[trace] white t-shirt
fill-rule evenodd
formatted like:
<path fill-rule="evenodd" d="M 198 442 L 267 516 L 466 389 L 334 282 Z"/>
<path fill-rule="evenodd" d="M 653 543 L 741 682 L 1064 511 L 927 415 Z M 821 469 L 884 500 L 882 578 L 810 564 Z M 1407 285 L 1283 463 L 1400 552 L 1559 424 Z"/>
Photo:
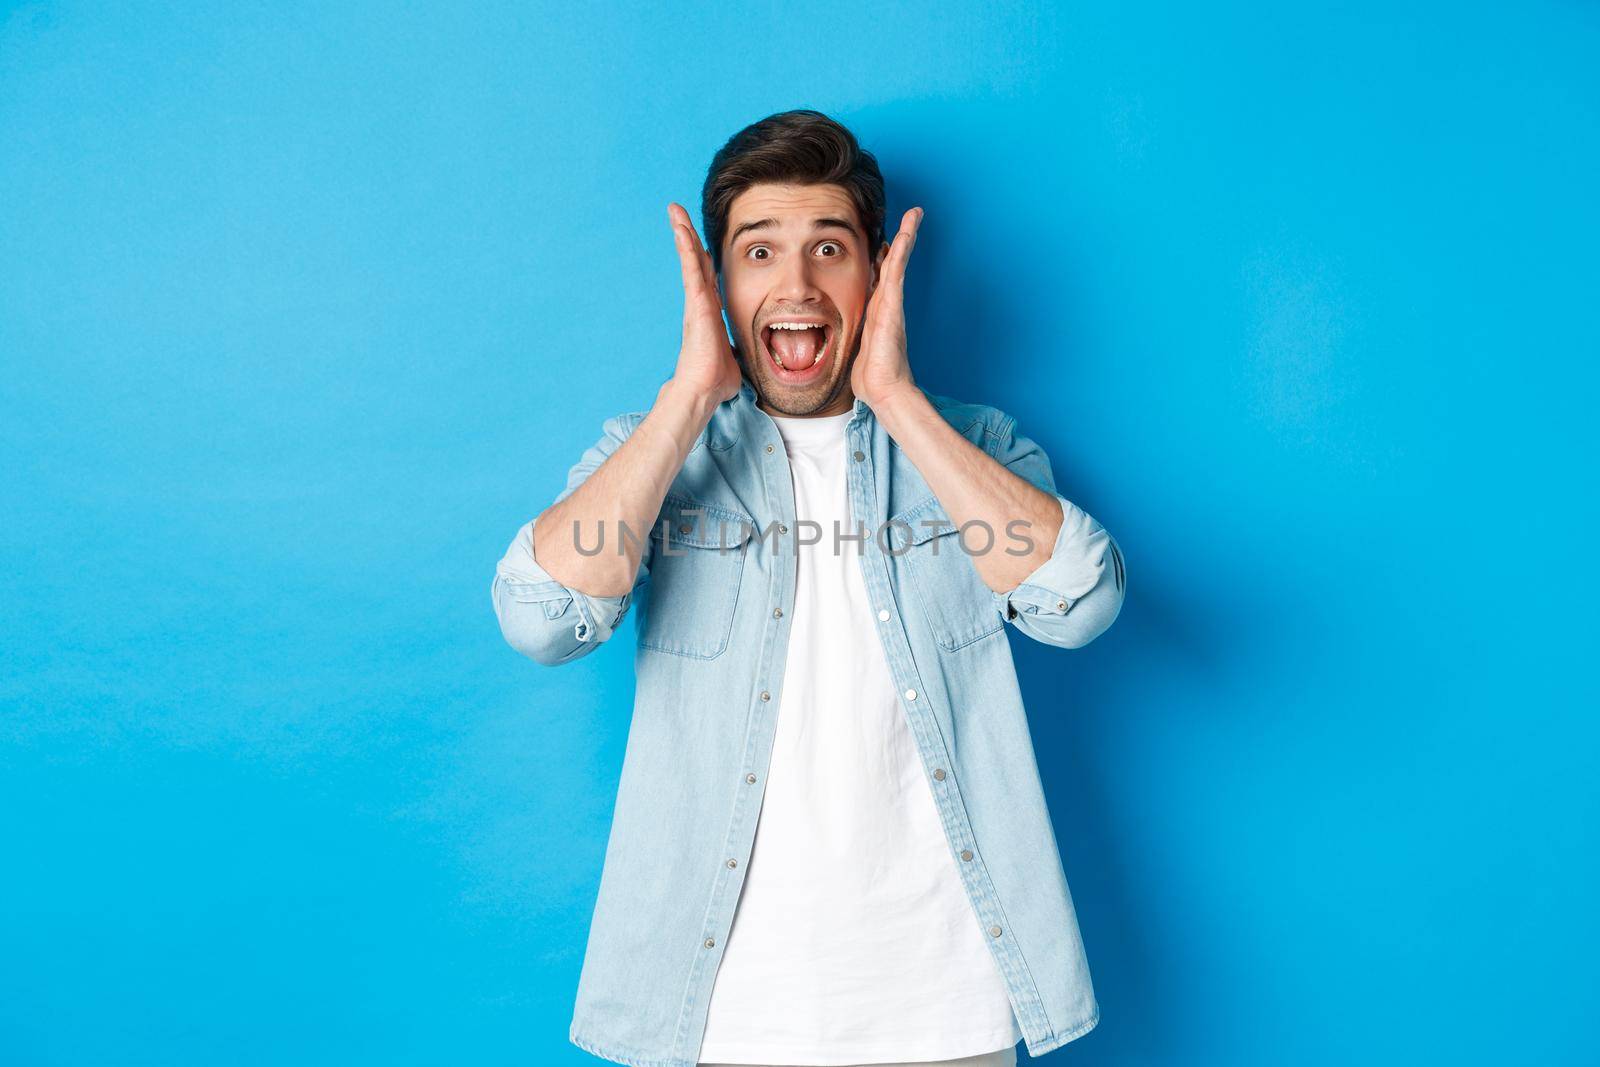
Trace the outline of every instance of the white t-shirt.
<path fill-rule="evenodd" d="M 793 472 L 796 517 L 820 524 L 822 540 L 799 548 L 795 602 L 773 750 L 749 866 L 712 993 L 700 1062 L 832 1065 L 959 1058 L 1009 1048 L 1021 1039 L 1003 980 L 960 880 L 912 734 L 900 708 L 861 568 L 859 542 L 834 540 L 834 531 L 860 533 L 848 514 L 845 414 L 808 418 L 775 417 Z"/>

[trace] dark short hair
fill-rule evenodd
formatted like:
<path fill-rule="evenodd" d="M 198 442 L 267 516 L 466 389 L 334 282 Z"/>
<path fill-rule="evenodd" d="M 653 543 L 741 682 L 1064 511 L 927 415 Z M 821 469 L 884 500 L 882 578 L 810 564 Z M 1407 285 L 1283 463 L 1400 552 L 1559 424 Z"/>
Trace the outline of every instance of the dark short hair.
<path fill-rule="evenodd" d="M 732 202 L 749 187 L 762 182 L 800 185 L 831 184 L 841 186 L 852 199 L 872 255 L 884 241 L 885 192 L 883 179 L 874 155 L 861 148 L 855 136 L 844 126 L 816 110 L 799 109 L 773 114 L 750 125 L 733 135 L 713 158 L 702 189 L 701 216 L 708 247 L 718 273 L 722 267 L 722 246 Z"/>

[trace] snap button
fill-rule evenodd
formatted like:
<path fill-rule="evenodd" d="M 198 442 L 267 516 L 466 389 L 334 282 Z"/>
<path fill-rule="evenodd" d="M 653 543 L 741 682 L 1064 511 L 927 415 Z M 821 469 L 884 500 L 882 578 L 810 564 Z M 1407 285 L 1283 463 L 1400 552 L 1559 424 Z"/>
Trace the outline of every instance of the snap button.
<path fill-rule="evenodd" d="M 788 531 L 788 527 L 784 524 L 780 524 L 779 529 L 780 534 L 786 534 Z"/>
<path fill-rule="evenodd" d="M 887 610 L 880 609 L 877 614 L 878 619 L 881 621 L 888 621 L 890 614 Z"/>
<path fill-rule="evenodd" d="M 774 452 L 774 446 L 768 443 L 765 447 L 766 453 L 770 454 Z"/>
<path fill-rule="evenodd" d="M 859 450 L 853 451 L 853 459 L 858 462 L 865 460 L 865 456 L 863 452 Z"/>
<path fill-rule="evenodd" d="M 752 773 L 747 773 L 746 778 L 747 783 L 754 783 L 756 780 L 756 776 Z"/>
<path fill-rule="evenodd" d="M 770 693 L 767 691 L 762 691 L 760 694 L 760 699 L 764 702 L 770 701 Z"/>
<path fill-rule="evenodd" d="M 963 850 L 960 854 L 962 861 L 971 861 L 973 858 L 973 853 L 969 850 Z"/>
<path fill-rule="evenodd" d="M 905 696 L 908 701 L 914 701 L 917 696 L 916 690 L 908 688 L 905 692 Z"/>
<path fill-rule="evenodd" d="M 1056 606 L 1058 610 L 1063 611 L 1063 612 L 1067 610 L 1067 605 L 1065 601 L 1058 601 Z"/>
<path fill-rule="evenodd" d="M 737 866 L 737 859 L 730 858 L 727 862 L 727 866 L 731 869 L 735 869 Z"/>
<path fill-rule="evenodd" d="M 774 619 L 782 617 L 783 613 L 781 608 L 774 608 L 773 615 Z"/>
<path fill-rule="evenodd" d="M 1001 936 L 1002 930 L 998 925 L 989 927 L 989 931 L 992 936 L 997 938 Z"/>
<path fill-rule="evenodd" d="M 704 946 L 709 949 L 715 946 L 715 938 L 707 938 L 704 942 Z"/>
<path fill-rule="evenodd" d="M 945 779 L 946 773 L 943 768 L 937 768 L 933 773 L 934 778 L 941 781 Z"/>

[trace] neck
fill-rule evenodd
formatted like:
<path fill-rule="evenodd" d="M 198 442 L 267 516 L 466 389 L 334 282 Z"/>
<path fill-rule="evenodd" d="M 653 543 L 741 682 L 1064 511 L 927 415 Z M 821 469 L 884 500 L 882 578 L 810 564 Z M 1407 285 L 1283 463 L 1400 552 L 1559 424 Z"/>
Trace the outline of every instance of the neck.
<path fill-rule="evenodd" d="M 757 407 L 768 415 L 789 418 L 821 418 L 845 413 L 853 410 L 855 396 L 847 389 L 844 394 L 818 410 L 803 414 L 796 414 L 775 410 L 762 398 L 757 398 Z"/>

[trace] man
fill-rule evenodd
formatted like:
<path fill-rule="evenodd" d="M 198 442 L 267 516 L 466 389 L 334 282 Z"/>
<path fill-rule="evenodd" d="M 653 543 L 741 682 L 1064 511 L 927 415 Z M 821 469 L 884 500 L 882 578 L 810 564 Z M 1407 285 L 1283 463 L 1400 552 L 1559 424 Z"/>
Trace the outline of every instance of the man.
<path fill-rule="evenodd" d="M 902 283 L 923 211 L 907 210 L 892 243 L 884 243 L 884 184 L 875 160 L 845 128 L 813 110 L 775 114 L 739 132 L 714 156 L 701 196 L 706 248 L 682 206 L 668 206 L 685 293 L 683 346 L 651 409 L 615 416 L 569 474 L 565 492 L 519 532 L 497 568 L 491 595 L 505 639 L 540 664 L 563 664 L 590 653 L 613 634 L 638 590 L 637 695 L 570 1034 L 573 1043 L 613 1062 L 688 1067 L 694 1064 L 1013 1063 L 1018 1039 L 1036 1056 L 1090 1031 L 1099 1015 L 1030 740 L 1004 624 L 1052 646 L 1082 647 L 1113 623 L 1124 596 L 1121 551 L 1102 526 L 1055 489 L 1049 459 L 1002 411 L 925 392 L 912 380 L 902 310 Z"/>

